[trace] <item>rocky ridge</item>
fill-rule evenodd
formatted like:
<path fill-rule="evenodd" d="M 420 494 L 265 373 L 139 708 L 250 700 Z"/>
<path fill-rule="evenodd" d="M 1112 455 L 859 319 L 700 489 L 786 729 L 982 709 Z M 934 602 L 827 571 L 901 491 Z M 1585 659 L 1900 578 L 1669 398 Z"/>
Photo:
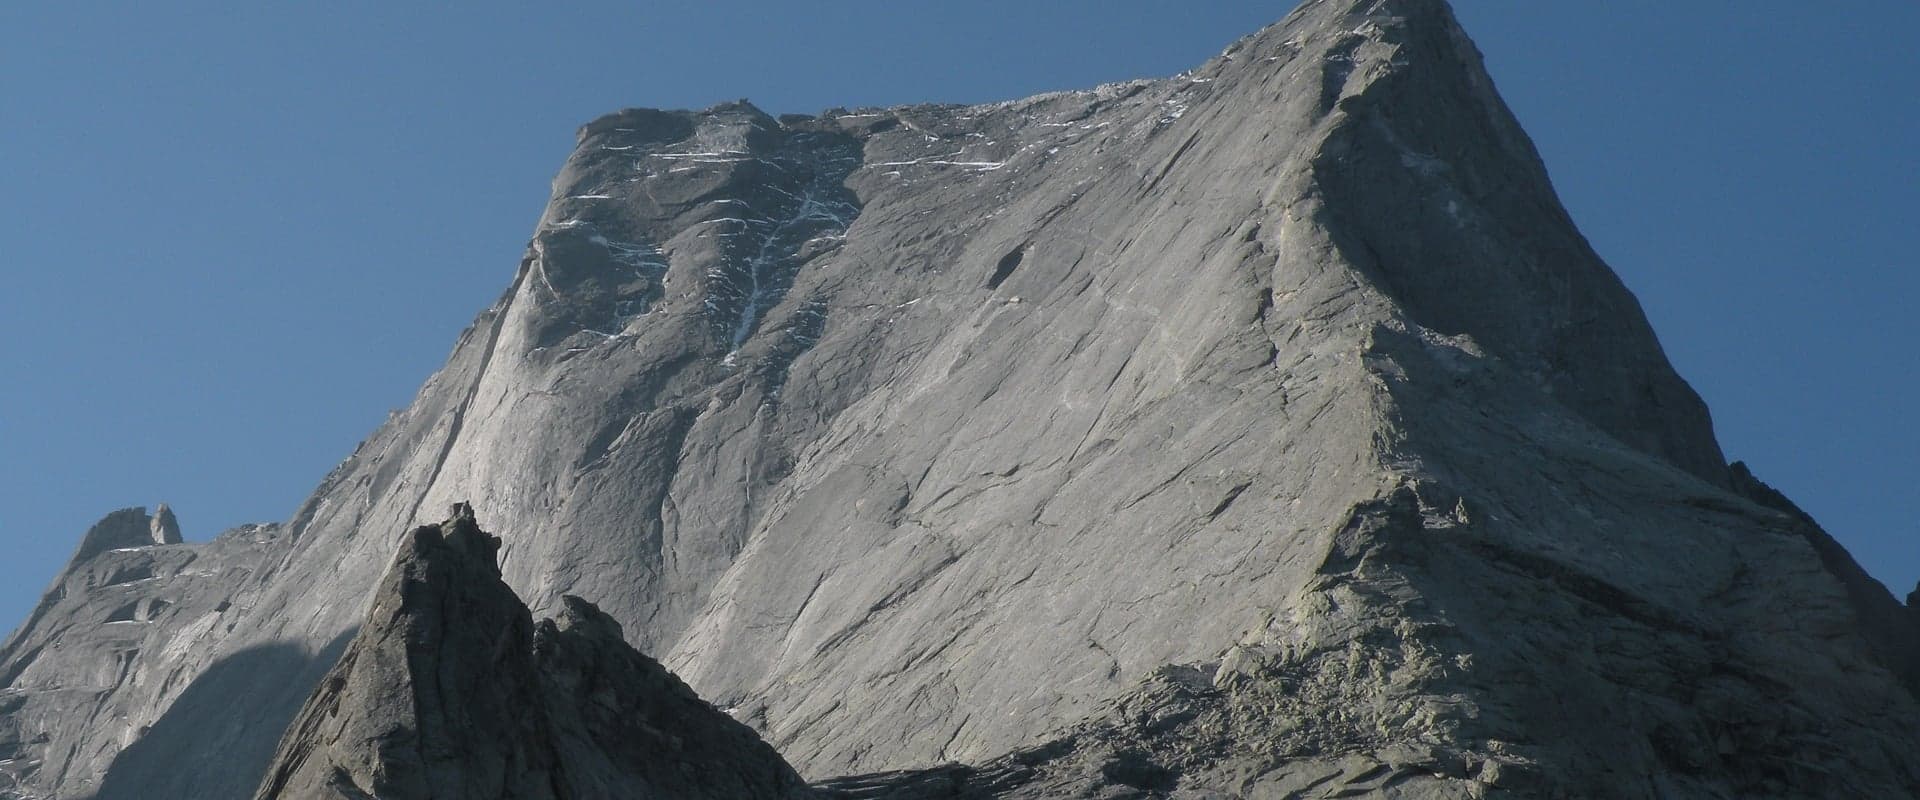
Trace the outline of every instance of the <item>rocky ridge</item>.
<path fill-rule="evenodd" d="M 1912 612 L 1875 584 L 1818 527 L 1724 463 L 1703 404 L 1669 366 L 1635 300 L 1581 237 L 1451 12 L 1441 0 L 1315 0 L 1188 74 L 989 105 L 864 109 L 776 119 L 742 102 L 695 112 L 625 110 L 584 126 L 510 288 L 466 333 L 411 406 L 373 434 L 229 582 L 231 617 L 166 663 L 170 680 L 109 683 L 81 701 L 42 652 L 9 644 L 7 693 L 0 705 L 20 797 L 243 798 L 257 783 L 275 739 L 357 627 L 393 551 L 385 535 L 462 498 L 502 530 L 501 575 L 537 612 L 562 612 L 567 594 L 594 597 L 631 640 L 765 736 L 802 773 L 838 791 L 1046 797 L 1091 793 L 1450 797 L 1510 790 L 1540 797 L 1900 796 L 1917 793 Z M 93 641 L 78 610 L 35 615 L 15 641 Z M 128 719 L 107 728 L 83 724 L 97 697 Z M 149 625 L 157 643 L 188 629 L 182 616 Z"/>

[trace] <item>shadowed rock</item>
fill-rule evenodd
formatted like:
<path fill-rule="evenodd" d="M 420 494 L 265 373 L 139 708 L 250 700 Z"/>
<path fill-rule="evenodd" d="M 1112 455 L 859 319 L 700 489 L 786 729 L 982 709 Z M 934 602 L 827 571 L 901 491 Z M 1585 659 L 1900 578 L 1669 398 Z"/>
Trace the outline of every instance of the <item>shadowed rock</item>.
<path fill-rule="evenodd" d="M 257 797 L 261 800 L 624 800 L 800 798 L 808 793 L 799 776 L 749 729 L 709 706 L 657 663 L 625 644 L 619 625 L 586 601 L 568 596 L 560 618 L 537 623 L 498 575 L 496 538 L 480 530 L 469 507 L 460 503 L 450 520 L 407 533 L 360 631 L 289 728 Z"/>

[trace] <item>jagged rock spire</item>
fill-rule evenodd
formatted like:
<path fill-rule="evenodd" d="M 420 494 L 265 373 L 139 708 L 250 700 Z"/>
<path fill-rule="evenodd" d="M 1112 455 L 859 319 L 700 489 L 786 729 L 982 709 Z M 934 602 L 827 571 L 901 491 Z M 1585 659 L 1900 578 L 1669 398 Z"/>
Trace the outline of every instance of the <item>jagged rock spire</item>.
<path fill-rule="evenodd" d="M 625 644 L 618 624 L 584 599 L 568 596 L 560 619 L 533 623 L 528 611 L 502 581 L 494 558 L 499 539 L 481 530 L 468 503 L 459 503 L 444 523 L 417 528 L 406 537 L 355 639 L 284 736 L 276 760 L 256 795 L 259 800 L 310 800 L 377 797 L 386 800 L 696 800 L 801 798 L 807 791 L 799 776 L 749 729 L 712 708 L 658 664 Z"/>

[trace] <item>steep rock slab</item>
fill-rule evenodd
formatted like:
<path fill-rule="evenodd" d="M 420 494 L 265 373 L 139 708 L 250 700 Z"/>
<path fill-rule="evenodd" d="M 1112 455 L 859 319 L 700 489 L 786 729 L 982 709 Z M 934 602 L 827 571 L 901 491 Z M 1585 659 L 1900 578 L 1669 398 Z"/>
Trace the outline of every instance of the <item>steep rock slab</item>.
<path fill-rule="evenodd" d="M 536 623 L 500 577 L 495 559 L 499 540 L 481 531 L 464 504 L 447 522 L 408 533 L 356 637 L 288 730 L 256 796 L 260 800 L 427 800 L 434 798 L 469 800 L 782 799 L 809 794 L 797 774 L 747 728 L 713 709 L 658 664 L 625 644 L 618 624 L 587 602 L 569 596 L 561 618 Z"/>
<path fill-rule="evenodd" d="M 1068 726 L 1161 665 L 1240 663 L 1276 696 L 1231 730 L 1241 756 L 1187 757 L 1181 736 L 1140 748 L 1175 787 L 1285 793 L 1341 772 L 1329 756 L 1379 764 L 1406 748 L 1437 749 L 1490 784 L 1590 797 L 1902 794 L 1913 792 L 1911 698 L 1866 633 L 1847 576 L 1766 511 L 1734 496 L 1702 406 L 1665 363 L 1632 299 L 1572 230 L 1535 158 L 1442 3 L 1313 4 L 1175 85 L 1132 87 L 1157 115 L 1121 100 L 1088 118 L 1111 132 L 1112 158 L 1085 162 L 1071 203 L 1048 205 L 1029 192 L 1057 151 L 1022 142 L 984 179 L 997 189 L 981 222 L 949 233 L 976 296 L 992 299 L 893 380 L 837 417 L 833 446 L 808 450 L 671 665 L 763 727 L 790 758 L 815 774 L 989 758 Z M 885 264 L 886 253 L 861 251 L 863 229 L 893 203 L 952 203 L 953 184 L 871 198 L 842 255 Z M 931 118 L 965 131 L 1003 113 L 1058 127 L 1049 99 Z M 796 366 L 785 398 L 797 403 L 807 361 L 883 331 L 833 327 Z M 902 318 L 970 293 L 957 280 L 903 311 Z M 872 301 L 829 308 L 830 321 L 851 322 Z M 835 260 L 810 273 L 848 290 Z"/>
<path fill-rule="evenodd" d="M 858 370 L 837 354 L 881 349 L 864 392 L 767 500 L 747 546 L 669 662 L 697 686 L 756 720 L 791 759 L 816 774 L 989 758 L 1070 724 L 1161 665 L 1209 661 L 1267 619 L 1313 616 L 1313 586 L 1354 508 L 1377 501 L 1403 480 L 1407 432 L 1375 351 L 1382 331 L 1420 339 L 1466 364 L 1500 364 L 1472 393 L 1526 397 L 1527 414 L 1605 437 L 1675 482 L 1716 488 L 1727 478 L 1701 404 L 1666 364 L 1635 303 L 1564 219 L 1541 167 L 1442 3 L 1315 3 L 1179 79 L 978 108 L 912 111 L 911 128 L 960 151 L 933 161 L 889 154 L 887 171 L 855 173 L 867 209 L 836 257 L 810 268 L 795 292 L 832 287 L 824 336 L 790 368 L 782 409 L 816 405 L 816 380 L 835 391 Z M 866 144 L 870 155 L 899 144 L 883 136 Z M 950 208 L 987 209 L 956 220 Z"/>

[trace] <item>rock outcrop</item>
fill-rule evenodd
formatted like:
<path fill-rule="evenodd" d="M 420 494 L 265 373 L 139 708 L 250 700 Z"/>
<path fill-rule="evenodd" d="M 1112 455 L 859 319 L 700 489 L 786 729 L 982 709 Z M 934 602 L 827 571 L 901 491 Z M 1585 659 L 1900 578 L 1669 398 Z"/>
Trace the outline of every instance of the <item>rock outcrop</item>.
<path fill-rule="evenodd" d="M 803 775 L 855 796 L 1336 795 L 1594 797 L 1888 797 L 1920 795 L 1911 615 L 1813 523 L 1725 464 L 1704 405 L 1669 364 L 1636 301 L 1579 234 L 1469 41 L 1442 0 L 1314 0 L 1188 74 L 987 105 L 846 110 L 776 119 L 743 102 L 696 111 L 625 110 L 585 125 L 509 288 L 460 338 L 446 367 L 332 473 L 232 588 L 232 616 L 168 657 L 166 682 L 104 682 L 84 705 L 41 690 L 30 712 L 0 710 L 23 762 L 66 765 L 22 775 L 16 795 L 241 799 L 258 784 L 265 756 L 217 760 L 278 737 L 377 593 L 396 531 L 464 498 L 501 531 L 500 576 L 539 614 L 566 614 L 568 595 L 592 597 L 637 645 L 762 735 Z M 93 642 L 73 622 L 101 601 L 67 598 L 15 638 Z M 138 710 L 108 728 L 76 723 L 93 704 Z"/>
<path fill-rule="evenodd" d="M 783 800 L 811 795 L 798 775 L 748 728 L 712 708 L 656 662 L 626 645 L 619 624 L 582 599 L 566 597 L 560 618 L 536 622 L 501 578 L 495 559 L 501 541 L 479 529 L 470 509 L 462 503 L 447 522 L 410 531 L 372 600 L 364 625 L 289 728 L 256 796 L 260 800 L 429 800 L 435 798 L 470 800 Z"/>
<path fill-rule="evenodd" d="M 163 503 L 158 506 L 155 511 L 149 527 L 151 543 L 159 545 L 179 544 L 183 542 L 183 538 L 177 518 L 170 507 Z"/>
<path fill-rule="evenodd" d="M 86 532 L 69 563 L 74 564 L 86 561 L 104 552 L 145 547 L 160 543 L 156 534 L 158 519 L 148 515 L 145 508 L 135 507 L 117 510 L 104 517 Z"/>

